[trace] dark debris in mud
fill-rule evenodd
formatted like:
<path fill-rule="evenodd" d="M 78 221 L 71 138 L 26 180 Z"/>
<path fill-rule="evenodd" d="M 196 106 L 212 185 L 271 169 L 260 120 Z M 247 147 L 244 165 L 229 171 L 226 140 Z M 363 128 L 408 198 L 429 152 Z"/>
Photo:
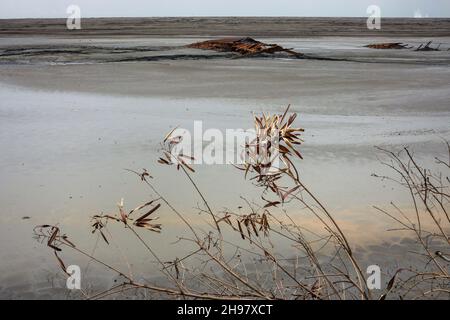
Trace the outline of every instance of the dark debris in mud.
<path fill-rule="evenodd" d="M 425 44 L 421 44 L 415 51 L 440 51 L 440 44 L 439 44 L 435 47 L 431 47 L 432 41 L 429 41 L 429 42 Z"/>

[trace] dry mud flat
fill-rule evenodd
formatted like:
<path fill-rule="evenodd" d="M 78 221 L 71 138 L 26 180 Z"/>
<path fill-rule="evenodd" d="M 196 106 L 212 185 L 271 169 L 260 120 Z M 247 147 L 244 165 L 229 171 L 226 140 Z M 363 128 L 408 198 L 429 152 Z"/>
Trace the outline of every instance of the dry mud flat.
<path fill-rule="evenodd" d="M 336 37 L 306 38 L 268 38 L 232 37 L 205 39 L 188 37 L 182 38 L 143 38 L 129 37 L 125 39 L 110 38 L 42 37 L 7 36 L 2 38 L 0 44 L 0 65 L 52 65 L 142 62 L 157 62 L 185 60 L 210 60 L 253 59 L 269 58 L 281 60 L 313 60 L 327 62 L 381 63 L 441 66 L 450 66 L 450 37 L 398 37 L 394 38 Z"/>

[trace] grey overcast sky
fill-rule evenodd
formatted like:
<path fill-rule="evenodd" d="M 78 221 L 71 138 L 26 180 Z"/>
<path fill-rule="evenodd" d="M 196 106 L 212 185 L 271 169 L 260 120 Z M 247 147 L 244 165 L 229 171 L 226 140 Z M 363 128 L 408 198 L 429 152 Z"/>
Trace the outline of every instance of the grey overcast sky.
<path fill-rule="evenodd" d="M 79 5 L 82 17 L 116 17 L 120 16 L 127 17 L 184 16 L 348 16 L 367 16 L 366 10 L 369 5 L 379 5 L 382 17 L 409 17 L 418 16 L 441 17 L 450 17 L 450 0 L 271 0 L 157 0 L 24 0 L 0 0 L 0 18 L 22 18 L 67 17 L 66 8 L 72 4 Z"/>

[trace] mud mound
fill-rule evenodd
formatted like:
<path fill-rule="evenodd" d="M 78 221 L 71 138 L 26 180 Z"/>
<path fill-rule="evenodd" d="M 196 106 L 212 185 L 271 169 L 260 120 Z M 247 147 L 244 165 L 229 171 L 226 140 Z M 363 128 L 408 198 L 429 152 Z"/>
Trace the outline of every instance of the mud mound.
<path fill-rule="evenodd" d="M 192 48 L 207 50 L 212 50 L 220 52 L 231 52 L 239 54 L 243 56 L 255 55 L 268 54 L 273 54 L 283 52 L 296 57 L 303 57 L 303 54 L 296 52 L 291 49 L 287 49 L 280 46 L 276 44 L 267 44 L 248 37 L 244 38 L 228 38 L 199 42 L 188 45 L 187 47 Z"/>

